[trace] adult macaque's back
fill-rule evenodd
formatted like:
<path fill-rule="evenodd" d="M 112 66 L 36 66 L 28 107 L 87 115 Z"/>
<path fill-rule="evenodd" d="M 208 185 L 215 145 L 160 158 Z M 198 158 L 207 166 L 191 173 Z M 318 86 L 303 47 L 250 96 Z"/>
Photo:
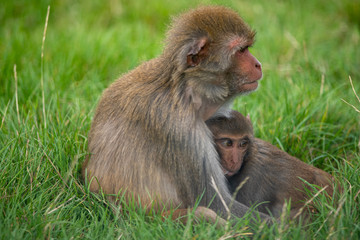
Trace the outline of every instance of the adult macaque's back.
<path fill-rule="evenodd" d="M 98 192 L 100 187 L 105 194 L 115 194 L 126 190 L 126 200 L 134 196 L 147 208 L 168 209 L 179 206 L 183 208 L 193 207 L 197 199 L 204 194 L 199 205 L 208 207 L 225 217 L 225 209 L 218 196 L 210 203 L 216 193 L 211 185 L 211 178 L 214 178 L 216 184 L 227 204 L 232 200 L 227 190 L 226 182 L 218 161 L 218 155 L 212 143 L 212 136 L 204 121 L 218 111 L 227 112 L 226 108 L 237 95 L 255 90 L 262 75 L 261 65 L 248 49 L 253 43 L 255 34 L 235 12 L 223 7 L 213 6 L 199 8 L 188 12 L 175 19 L 168 32 L 165 49 L 159 57 L 146 62 L 124 75 L 105 90 L 97 108 L 88 139 L 89 159 L 83 164 L 83 175 L 90 183 L 90 191 Z M 231 209 L 232 213 L 240 218 L 248 209 L 245 205 L 236 202 Z M 267 215 L 260 215 L 264 220 Z"/>

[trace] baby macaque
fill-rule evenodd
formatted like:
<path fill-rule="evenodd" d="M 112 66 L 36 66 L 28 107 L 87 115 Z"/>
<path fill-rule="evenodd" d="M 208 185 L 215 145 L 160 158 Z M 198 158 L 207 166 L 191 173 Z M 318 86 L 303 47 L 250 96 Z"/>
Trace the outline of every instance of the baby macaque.
<path fill-rule="evenodd" d="M 224 174 L 228 178 L 230 191 L 234 192 L 238 186 L 244 182 L 244 184 L 236 195 L 236 200 L 248 206 L 259 203 L 256 209 L 261 212 L 270 213 L 275 217 L 280 217 L 285 201 L 291 200 L 290 218 L 296 216 L 298 212 L 309 198 L 305 190 L 312 188 L 303 181 L 323 187 L 327 186 L 325 190 L 331 197 L 333 194 L 333 189 L 332 185 L 333 177 L 324 171 L 305 163 L 281 150 L 267 142 L 254 137 L 252 124 L 249 118 L 245 117 L 238 112 L 232 110 L 230 117 L 220 116 L 215 117 L 205 121 L 213 134 L 217 150 L 220 157 L 220 161 Z M 309 213 L 305 211 L 305 217 Z"/>

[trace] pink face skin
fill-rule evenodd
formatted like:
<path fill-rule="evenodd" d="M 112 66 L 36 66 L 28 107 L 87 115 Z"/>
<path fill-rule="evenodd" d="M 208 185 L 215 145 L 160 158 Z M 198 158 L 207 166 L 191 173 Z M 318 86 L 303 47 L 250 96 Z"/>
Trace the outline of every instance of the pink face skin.
<path fill-rule="evenodd" d="M 250 53 L 249 49 L 253 44 L 253 40 L 250 40 L 246 37 L 241 37 L 235 36 L 230 42 L 228 46 L 231 51 L 236 49 L 235 56 L 236 66 L 239 70 L 238 72 L 239 76 L 244 77 L 245 81 L 242 81 L 239 86 L 240 92 L 250 92 L 256 90 L 258 86 L 258 82 L 256 82 L 262 78 L 262 72 L 261 63 Z"/>
<path fill-rule="evenodd" d="M 258 82 L 262 77 L 262 71 L 261 64 L 250 52 L 247 46 L 243 49 L 239 50 L 235 53 L 236 58 L 241 74 L 241 76 L 246 76 L 245 81 L 241 83 L 239 87 L 242 93 L 243 92 L 250 92 L 255 90 L 258 86 Z"/>

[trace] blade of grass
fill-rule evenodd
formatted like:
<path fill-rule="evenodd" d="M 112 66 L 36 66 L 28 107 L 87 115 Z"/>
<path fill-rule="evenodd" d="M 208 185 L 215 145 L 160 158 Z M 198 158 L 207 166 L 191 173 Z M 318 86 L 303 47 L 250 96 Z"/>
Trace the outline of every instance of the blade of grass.
<path fill-rule="evenodd" d="M 44 29 L 42 41 L 41 54 L 41 83 L 42 99 L 42 103 L 43 109 L 42 107 L 43 112 L 44 122 L 44 127 L 46 130 L 47 126 L 46 113 L 45 106 L 45 102 L 44 83 L 44 52 L 46 36 L 47 29 L 49 17 L 50 11 L 50 6 L 49 4 L 47 11 L 47 12 Z"/>

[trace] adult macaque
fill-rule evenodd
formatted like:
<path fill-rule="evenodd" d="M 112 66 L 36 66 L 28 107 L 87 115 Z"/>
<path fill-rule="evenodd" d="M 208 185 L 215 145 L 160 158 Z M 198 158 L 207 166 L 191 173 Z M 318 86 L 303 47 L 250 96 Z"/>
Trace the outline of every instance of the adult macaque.
<path fill-rule="evenodd" d="M 228 179 L 231 192 L 234 192 L 239 185 L 244 182 L 244 184 L 237 193 L 236 200 L 241 202 L 248 206 L 258 203 L 262 203 L 255 209 L 265 213 L 271 212 L 274 217 L 280 217 L 285 200 L 291 200 L 291 217 L 295 216 L 309 198 L 304 188 L 311 189 L 303 180 L 322 187 L 327 186 L 326 191 L 331 197 L 333 193 L 332 180 L 333 179 L 331 175 L 317 168 L 307 164 L 266 142 L 253 136 L 253 128 L 250 119 L 245 117 L 238 112 L 232 111 L 230 116 L 220 116 L 209 119 L 206 123 L 213 133 L 217 150 L 219 152 L 221 164 L 224 172 Z"/>
<path fill-rule="evenodd" d="M 196 9 L 183 14 L 174 20 L 167 34 L 166 45 L 162 54 L 158 57 L 142 64 L 117 80 L 104 92 L 96 111 L 88 138 L 88 149 L 91 154 L 83 166 L 83 175 L 90 184 L 90 190 L 94 192 L 101 190 L 107 194 L 116 194 L 121 191 L 125 192 L 125 199 L 140 199 L 142 206 L 148 209 L 159 210 L 169 210 L 177 207 L 184 209 L 193 207 L 196 201 L 201 198 L 200 206 L 208 207 L 222 217 L 227 217 L 227 211 L 217 194 L 211 183 L 213 178 L 226 204 L 230 206 L 231 198 L 224 175 L 220 166 L 217 152 L 213 144 L 212 135 L 204 121 L 216 113 L 229 111 L 226 106 L 230 104 L 235 97 L 255 90 L 262 75 L 261 64 L 249 51 L 249 47 L 253 44 L 255 33 L 235 12 L 227 8 L 218 6 L 209 6 Z M 236 202 L 232 205 L 231 214 L 241 218 L 249 209 L 243 204 Z M 259 213 L 262 220 L 269 219 L 267 215 Z M 200 215 L 206 215 L 201 207 Z"/>

